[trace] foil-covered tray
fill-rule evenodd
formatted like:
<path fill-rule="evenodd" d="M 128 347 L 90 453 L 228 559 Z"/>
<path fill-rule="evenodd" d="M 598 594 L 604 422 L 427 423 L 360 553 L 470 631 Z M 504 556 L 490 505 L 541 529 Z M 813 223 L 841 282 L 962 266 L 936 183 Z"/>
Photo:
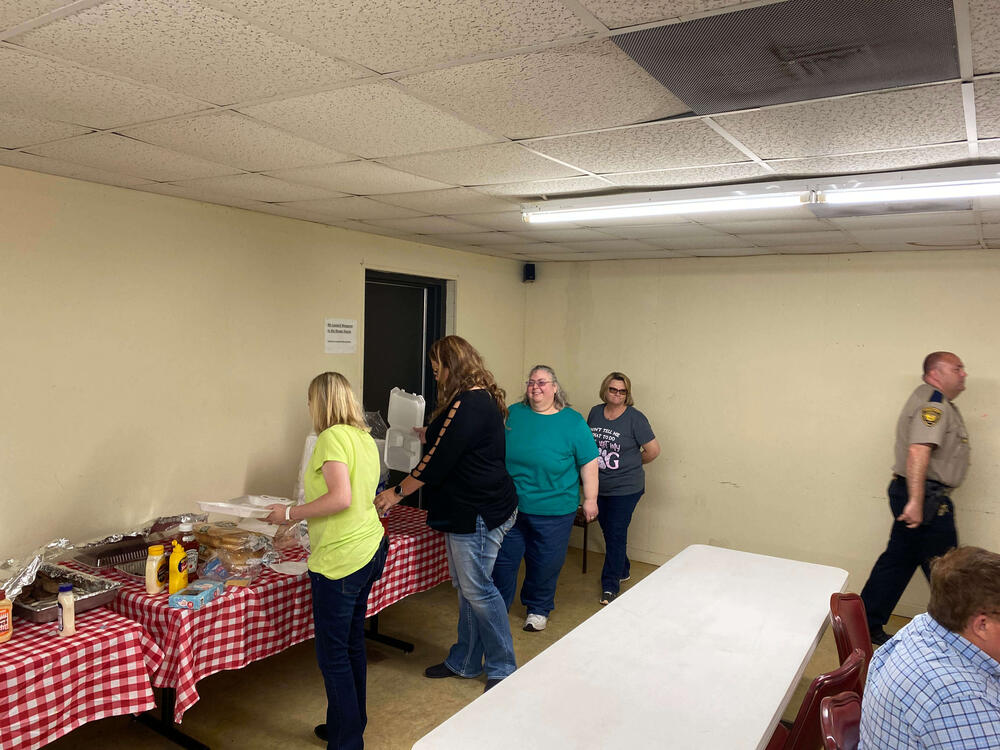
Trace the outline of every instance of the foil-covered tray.
<path fill-rule="evenodd" d="M 80 613 L 107 604 L 115 599 L 120 583 L 77 571 L 67 567 L 50 563 L 42 563 L 39 569 L 39 577 L 44 576 L 62 583 L 71 583 L 74 588 L 75 612 Z M 36 589 L 30 587 L 23 590 L 18 598 L 13 601 L 14 614 L 31 622 L 51 622 L 58 619 L 57 593 L 46 592 L 43 594 Z"/>

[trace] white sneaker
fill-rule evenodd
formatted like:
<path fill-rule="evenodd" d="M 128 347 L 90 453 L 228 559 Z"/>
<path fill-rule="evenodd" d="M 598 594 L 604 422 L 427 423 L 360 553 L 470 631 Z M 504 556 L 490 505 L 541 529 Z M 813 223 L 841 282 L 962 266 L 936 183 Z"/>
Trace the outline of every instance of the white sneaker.
<path fill-rule="evenodd" d="M 528 614 L 526 618 L 523 630 L 529 632 L 535 632 L 545 630 L 547 623 L 547 616 L 536 614 Z"/>

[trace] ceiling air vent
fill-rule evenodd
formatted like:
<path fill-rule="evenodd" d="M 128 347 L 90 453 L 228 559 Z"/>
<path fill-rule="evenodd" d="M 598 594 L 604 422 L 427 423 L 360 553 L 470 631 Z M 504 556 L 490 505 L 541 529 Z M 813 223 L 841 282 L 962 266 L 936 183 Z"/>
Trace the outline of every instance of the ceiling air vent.
<path fill-rule="evenodd" d="M 952 79 L 959 77 L 953 5 L 950 0 L 789 0 L 782 2 L 612 36 L 617 45 L 697 114 L 709 114 Z"/>

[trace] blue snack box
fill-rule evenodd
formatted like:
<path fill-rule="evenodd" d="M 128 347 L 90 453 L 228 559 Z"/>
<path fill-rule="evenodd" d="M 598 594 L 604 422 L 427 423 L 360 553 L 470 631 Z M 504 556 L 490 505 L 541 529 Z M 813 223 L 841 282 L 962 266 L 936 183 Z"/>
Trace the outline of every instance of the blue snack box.
<path fill-rule="evenodd" d="M 201 580 L 190 584 L 179 592 L 169 596 L 168 603 L 170 607 L 193 610 L 198 610 L 212 601 L 223 590 L 223 582 L 213 580 Z"/>

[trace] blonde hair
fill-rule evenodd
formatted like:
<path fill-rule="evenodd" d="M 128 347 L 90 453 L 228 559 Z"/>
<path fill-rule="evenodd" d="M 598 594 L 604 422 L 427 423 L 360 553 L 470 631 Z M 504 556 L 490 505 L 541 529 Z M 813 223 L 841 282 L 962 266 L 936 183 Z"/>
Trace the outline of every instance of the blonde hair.
<path fill-rule="evenodd" d="M 540 371 L 547 372 L 556 387 L 553 404 L 557 411 L 569 405 L 568 397 L 558 380 L 557 376 L 552 368 L 543 364 L 537 364 L 529 372 L 529 380 L 535 372 Z M 522 400 L 522 404 L 530 406 L 530 401 L 526 391 Z"/>
<path fill-rule="evenodd" d="M 632 394 L 632 388 L 630 380 L 623 372 L 613 371 L 606 376 L 602 382 L 599 392 L 600 399 L 607 405 L 608 389 L 612 380 L 619 380 L 623 382 L 627 391 L 625 402 L 625 406 L 633 406 L 634 402 Z"/>
<path fill-rule="evenodd" d="M 477 387 L 486 390 L 494 400 L 504 420 L 506 420 L 508 413 L 505 401 L 505 391 L 498 386 L 492 373 L 487 369 L 479 352 L 462 337 L 451 335 L 435 341 L 431 346 L 428 353 L 429 359 L 439 367 L 437 386 L 437 404 L 432 419 L 439 415 L 449 404 L 459 392 Z"/>
<path fill-rule="evenodd" d="M 317 434 L 334 425 L 347 424 L 369 432 L 369 428 L 365 423 L 361 407 L 351 388 L 349 381 L 341 374 L 336 372 L 325 372 L 315 377 L 311 382 L 308 389 L 308 403 L 313 426 Z"/>

